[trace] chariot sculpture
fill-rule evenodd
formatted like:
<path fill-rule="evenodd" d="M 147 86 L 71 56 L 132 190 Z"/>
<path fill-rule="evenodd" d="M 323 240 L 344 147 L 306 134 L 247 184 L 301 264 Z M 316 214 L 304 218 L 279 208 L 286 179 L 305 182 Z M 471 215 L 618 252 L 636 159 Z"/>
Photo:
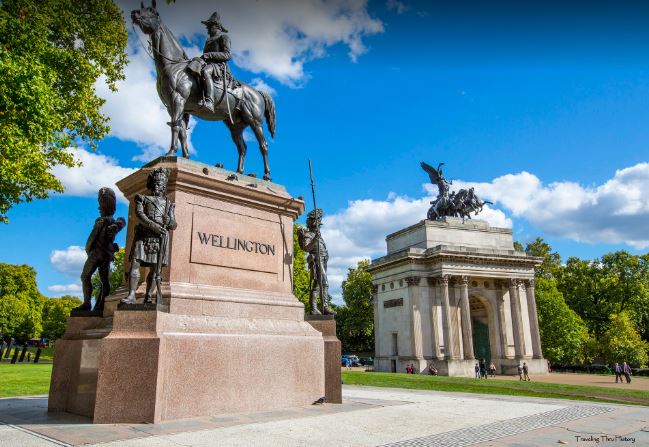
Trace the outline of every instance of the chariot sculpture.
<path fill-rule="evenodd" d="M 440 163 L 436 169 L 422 161 L 420 166 L 428 173 L 431 183 L 437 185 L 438 189 L 438 194 L 436 199 L 430 202 L 431 206 L 428 211 L 427 215 L 427 219 L 432 220 L 441 220 L 445 217 L 461 217 L 463 220 L 467 218 L 471 219 L 471 213 L 477 214 L 482 211 L 485 204 L 492 204 L 492 202 L 486 201 L 481 201 L 475 193 L 474 188 L 465 189 L 461 189 L 457 192 L 450 192 L 450 185 L 452 185 L 452 181 L 447 181 L 444 177 L 442 169 L 444 163 Z"/>

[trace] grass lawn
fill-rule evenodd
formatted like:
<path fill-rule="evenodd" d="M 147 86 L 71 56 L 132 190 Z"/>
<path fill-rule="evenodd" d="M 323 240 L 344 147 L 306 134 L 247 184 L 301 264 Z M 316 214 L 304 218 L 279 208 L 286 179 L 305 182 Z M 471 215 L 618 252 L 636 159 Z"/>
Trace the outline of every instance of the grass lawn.
<path fill-rule="evenodd" d="M 0 398 L 5 397 L 24 396 L 28 395 L 47 394 L 49 390 L 52 364 L 0 364 Z"/>
<path fill-rule="evenodd" d="M 402 373 L 387 373 L 342 371 L 343 383 L 347 385 L 357 385 L 455 392 L 462 392 L 484 394 L 497 394 L 553 398 L 558 398 L 629 404 L 645 405 L 649 406 L 649 392 L 637 390 L 534 382 L 522 382 L 518 380 L 484 380 L 468 378 L 422 375 L 413 375 Z"/>

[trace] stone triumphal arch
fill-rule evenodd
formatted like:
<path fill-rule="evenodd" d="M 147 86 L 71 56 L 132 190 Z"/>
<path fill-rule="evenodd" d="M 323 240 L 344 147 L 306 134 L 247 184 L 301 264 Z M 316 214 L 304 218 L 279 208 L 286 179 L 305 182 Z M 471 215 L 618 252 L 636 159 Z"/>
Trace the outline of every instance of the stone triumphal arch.
<path fill-rule="evenodd" d="M 387 255 L 372 261 L 368 270 L 372 273 L 375 331 L 375 371 L 404 372 L 406 365 L 414 364 L 416 371 L 425 373 L 429 365 L 434 365 L 442 375 L 473 376 L 475 362 L 483 358 L 488 362 L 493 361 L 499 373 L 513 374 L 519 364 L 527 363 L 531 373 L 547 373 L 547 364 L 542 355 L 534 290 L 534 268 L 541 260 L 514 249 L 511 229 L 494 228 L 484 221 L 477 220 L 463 221 L 457 218 L 448 217 L 437 221 L 425 220 L 387 236 Z"/>

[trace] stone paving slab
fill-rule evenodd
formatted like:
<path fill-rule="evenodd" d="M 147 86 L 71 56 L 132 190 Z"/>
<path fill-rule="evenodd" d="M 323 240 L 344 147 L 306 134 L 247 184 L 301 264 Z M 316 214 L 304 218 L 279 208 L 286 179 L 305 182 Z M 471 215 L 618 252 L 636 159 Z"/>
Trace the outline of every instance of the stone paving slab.
<path fill-rule="evenodd" d="M 139 424 L 115 424 L 93 425 L 88 419 L 70 415 L 48 414 L 46 397 L 0 399 L 0 437 L 0 446 L 56 446 L 87 445 L 149 447 L 177 445 L 188 446 L 313 446 L 317 447 L 354 446 L 386 446 L 399 447 L 444 445 L 519 446 L 562 445 L 559 441 L 579 447 L 594 445 L 649 445 L 649 408 L 623 405 L 599 404 L 564 400 L 396 389 L 344 386 L 343 391 L 344 404 L 340 405 L 329 404 L 282 410 L 193 419 L 153 425 Z M 614 441 L 597 443 L 586 440 L 577 441 L 575 436 L 605 436 L 613 436 Z M 636 442 L 624 441 L 623 436 L 635 436 Z"/>

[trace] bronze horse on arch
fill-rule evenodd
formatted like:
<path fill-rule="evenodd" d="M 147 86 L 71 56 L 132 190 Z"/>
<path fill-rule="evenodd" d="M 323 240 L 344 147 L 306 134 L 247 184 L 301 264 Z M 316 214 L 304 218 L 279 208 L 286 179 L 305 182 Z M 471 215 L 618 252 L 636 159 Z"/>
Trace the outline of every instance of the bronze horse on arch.
<path fill-rule="evenodd" d="M 171 31 L 162 21 L 156 8 L 156 2 L 153 0 L 152 6 L 146 8 L 142 2 L 140 9 L 131 12 L 132 21 L 150 38 L 151 50 L 157 73 L 157 91 L 171 118 L 171 145 L 167 155 L 173 155 L 177 152 L 179 140 L 184 158 L 189 158 L 187 146 L 187 128 L 189 114 L 208 121 L 223 121 L 228 128 L 238 151 L 238 160 L 237 173 L 243 173 L 247 147 L 242 133 L 249 125 L 258 141 L 264 164 L 264 180 L 270 180 L 270 171 L 268 163 L 268 146 L 263 129 L 263 119 L 265 118 L 270 134 L 274 138 L 276 118 L 274 102 L 269 95 L 241 82 L 234 80 L 235 88 L 228 88 L 224 83 L 214 83 L 212 91 L 213 111 L 201 106 L 203 93 L 199 79 L 188 69 L 191 61 Z"/>

